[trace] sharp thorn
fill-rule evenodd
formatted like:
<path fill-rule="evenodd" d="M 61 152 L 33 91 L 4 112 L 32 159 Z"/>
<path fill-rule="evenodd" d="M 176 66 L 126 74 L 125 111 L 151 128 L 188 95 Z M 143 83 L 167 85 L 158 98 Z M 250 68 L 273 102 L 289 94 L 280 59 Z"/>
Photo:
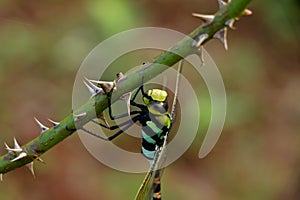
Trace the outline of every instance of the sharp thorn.
<path fill-rule="evenodd" d="M 12 152 L 17 153 L 19 153 L 23 150 L 20 148 L 16 149 L 14 148 L 10 148 L 5 142 L 4 144 L 6 148 L 7 151 L 8 149 L 8 153 L 11 154 Z"/>
<path fill-rule="evenodd" d="M 47 120 L 49 121 L 55 126 L 57 126 L 61 123 L 57 122 L 56 122 L 50 119 Z"/>
<path fill-rule="evenodd" d="M 88 80 L 92 83 L 95 83 L 100 85 L 102 87 L 102 91 L 103 89 L 105 93 L 107 92 L 111 92 L 111 91 L 116 89 L 115 86 L 115 82 L 111 81 L 102 81 L 92 80 Z"/>
<path fill-rule="evenodd" d="M 214 36 L 213 37 L 220 40 L 224 46 L 225 49 L 228 50 L 227 37 L 227 28 L 223 28 L 225 29 L 221 29 L 220 31 L 216 32 Z"/>
<path fill-rule="evenodd" d="M 15 137 L 14 138 L 14 149 L 18 149 L 22 150 Z"/>
<path fill-rule="evenodd" d="M 77 121 L 80 119 L 81 119 L 87 115 L 87 114 L 88 113 L 84 112 L 79 114 L 74 114 L 74 120 Z"/>
<path fill-rule="evenodd" d="M 116 83 L 117 83 L 123 79 L 124 79 L 128 76 L 125 75 L 121 72 L 120 72 L 115 76 L 117 76 L 116 81 L 115 79 Z"/>
<path fill-rule="evenodd" d="M 111 127 L 110 126 L 105 117 L 104 112 L 102 112 L 102 114 L 101 112 L 97 118 L 101 119 L 105 124 L 107 127 Z"/>
<path fill-rule="evenodd" d="M 91 95 L 95 95 L 99 93 L 103 92 L 103 89 L 99 87 L 97 87 L 97 86 L 93 84 L 93 80 L 88 79 L 85 77 L 84 76 L 85 80 L 91 85 L 88 85 L 85 81 L 84 84 L 88 87 L 89 91 L 93 94 Z"/>
<path fill-rule="evenodd" d="M 229 19 L 231 20 L 227 20 L 225 23 L 225 25 L 226 25 L 230 28 L 234 30 L 235 29 L 234 25 L 235 19 Z"/>
<path fill-rule="evenodd" d="M 114 84 L 114 82 L 110 81 L 102 81 L 92 80 L 88 80 L 92 83 L 94 83 L 102 85 L 105 84 L 109 85 L 111 88 Z"/>
<path fill-rule="evenodd" d="M 200 61 L 201 65 L 201 67 L 204 66 L 205 62 L 203 56 L 203 46 L 201 46 L 198 48 L 198 52 L 197 50 L 195 54 L 199 56 Z"/>
<path fill-rule="evenodd" d="M 18 153 L 20 154 L 15 158 L 10 161 L 11 162 L 13 162 L 21 159 L 27 156 L 27 153 L 23 152 L 20 152 L 22 153 Z"/>
<path fill-rule="evenodd" d="M 204 33 L 200 35 L 199 34 L 198 41 L 194 40 L 193 44 L 191 44 L 195 47 L 198 47 L 199 48 L 202 44 L 208 37 L 208 34 Z"/>
<path fill-rule="evenodd" d="M 198 51 L 199 59 L 200 57 L 201 66 L 204 66 L 205 63 L 203 55 L 203 46 L 200 46 Z"/>
<path fill-rule="evenodd" d="M 5 142 L 4 144 L 5 146 L 8 151 L 8 153 L 13 153 L 11 152 L 15 153 L 19 153 L 23 151 L 22 149 L 15 138 L 14 139 L 14 148 L 10 148 Z"/>
<path fill-rule="evenodd" d="M 23 151 L 22 149 L 14 149 L 11 148 L 7 149 L 9 154 L 10 153 L 12 152 L 15 153 L 19 153 Z"/>
<path fill-rule="evenodd" d="M 91 97 L 95 96 L 96 94 L 96 93 L 93 88 L 88 85 L 84 80 L 83 82 L 88 89 L 92 96 Z"/>
<path fill-rule="evenodd" d="M 36 160 L 44 164 L 47 164 L 39 157 L 37 157 Z"/>
<path fill-rule="evenodd" d="M 130 116 L 130 106 L 131 94 L 133 93 L 129 92 L 124 94 L 119 98 L 122 100 L 126 101 L 127 108 L 128 116 Z"/>
<path fill-rule="evenodd" d="M 221 8 L 227 4 L 227 3 L 221 0 L 218 0 L 219 9 L 220 8 Z"/>
<path fill-rule="evenodd" d="M 12 151 L 10 147 L 4 142 L 5 148 L 8 152 L 10 155 L 12 152 Z M 22 151 L 22 150 L 21 149 L 21 151 Z"/>
<path fill-rule="evenodd" d="M 214 15 L 200 14 L 196 13 L 192 13 L 192 16 L 199 18 L 204 22 L 206 23 L 210 23 L 213 22 L 215 16 Z"/>
<path fill-rule="evenodd" d="M 31 163 L 26 164 L 26 166 L 29 170 L 31 173 L 34 179 L 35 177 L 35 175 L 33 166 L 33 162 L 29 162 Z"/>
<path fill-rule="evenodd" d="M 42 124 L 38 119 L 34 117 L 35 120 L 41 129 L 41 134 L 48 130 L 49 130 L 49 128 Z"/>
<path fill-rule="evenodd" d="M 243 13 L 243 15 L 247 15 L 245 16 L 249 15 L 252 15 L 253 12 L 249 9 L 245 9 Z"/>

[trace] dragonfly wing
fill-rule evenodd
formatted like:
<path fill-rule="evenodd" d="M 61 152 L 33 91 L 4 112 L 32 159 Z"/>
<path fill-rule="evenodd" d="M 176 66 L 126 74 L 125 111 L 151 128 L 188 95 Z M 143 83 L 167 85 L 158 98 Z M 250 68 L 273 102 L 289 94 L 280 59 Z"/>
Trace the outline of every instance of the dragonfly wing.
<path fill-rule="evenodd" d="M 137 194 L 135 199 L 138 200 L 150 200 L 153 198 L 148 195 L 150 193 L 151 189 L 151 181 L 152 183 L 154 178 L 153 175 L 153 171 L 149 170 L 149 171 L 146 176 Z"/>
<path fill-rule="evenodd" d="M 160 189 L 160 180 L 163 172 L 165 160 L 166 160 L 166 150 L 167 136 L 166 134 L 163 145 L 156 150 L 152 165 L 151 166 L 137 194 L 136 199 L 137 200 L 144 200 L 161 199 Z"/>

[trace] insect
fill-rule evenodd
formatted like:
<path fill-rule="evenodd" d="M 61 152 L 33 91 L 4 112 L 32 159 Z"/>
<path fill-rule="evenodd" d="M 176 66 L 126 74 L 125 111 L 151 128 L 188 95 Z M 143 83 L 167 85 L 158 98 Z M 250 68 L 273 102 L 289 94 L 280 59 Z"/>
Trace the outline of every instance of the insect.
<path fill-rule="evenodd" d="M 135 93 L 130 101 L 131 106 L 138 108 L 138 110 L 130 111 L 127 113 L 116 116 L 113 117 L 111 105 L 111 94 L 108 93 L 108 107 L 109 115 L 111 120 L 119 119 L 130 115 L 131 119 L 114 126 L 109 126 L 106 124 L 99 123 L 98 121 L 93 120 L 93 122 L 107 129 L 114 130 L 122 128 L 112 135 L 106 138 L 99 135 L 84 128 L 82 130 L 90 134 L 103 140 L 110 141 L 116 138 L 133 125 L 134 123 L 139 122 L 142 127 L 142 144 L 141 153 L 151 162 L 151 166 L 140 188 L 136 197 L 136 200 L 161 200 L 161 178 L 163 171 L 163 166 L 166 156 L 166 147 L 168 135 L 175 117 L 175 111 L 181 72 L 182 68 L 182 61 L 180 61 L 176 81 L 176 87 L 171 112 L 168 112 L 168 103 L 167 99 L 168 95 L 165 90 L 157 89 L 151 89 L 145 92 L 143 83 Z M 138 104 L 135 100 L 139 92 L 141 92 L 143 101 L 144 104 Z"/>

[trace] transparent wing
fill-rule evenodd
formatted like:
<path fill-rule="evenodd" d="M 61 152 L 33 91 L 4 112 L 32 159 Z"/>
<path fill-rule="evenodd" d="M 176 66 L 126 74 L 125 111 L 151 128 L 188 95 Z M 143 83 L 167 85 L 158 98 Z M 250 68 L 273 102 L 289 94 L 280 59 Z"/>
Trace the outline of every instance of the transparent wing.
<path fill-rule="evenodd" d="M 152 164 L 136 196 L 136 200 L 147 200 L 160 199 L 160 181 L 164 168 L 163 166 L 165 162 L 166 158 L 166 152 L 167 136 L 166 134 L 163 145 L 156 150 L 155 156 Z"/>

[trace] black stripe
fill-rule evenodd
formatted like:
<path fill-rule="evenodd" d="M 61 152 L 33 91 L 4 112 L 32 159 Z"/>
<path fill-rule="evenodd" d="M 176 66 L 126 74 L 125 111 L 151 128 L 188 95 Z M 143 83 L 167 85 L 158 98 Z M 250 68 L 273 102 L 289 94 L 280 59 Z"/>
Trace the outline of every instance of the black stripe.
<path fill-rule="evenodd" d="M 147 150 L 150 151 L 155 151 L 155 148 L 156 144 L 153 144 L 148 142 L 144 139 L 142 139 L 142 147 Z"/>
<path fill-rule="evenodd" d="M 156 177 L 154 180 L 153 185 L 154 190 L 153 191 L 153 200 L 161 200 L 161 182 L 160 177 Z"/>
<path fill-rule="evenodd" d="M 142 144 L 143 148 L 149 151 L 155 151 L 155 149 L 156 145 L 160 147 L 161 146 L 162 146 L 164 140 L 162 136 L 166 135 L 166 133 L 170 130 L 166 127 L 163 127 L 163 132 L 161 133 L 161 137 L 159 138 L 157 134 L 156 134 L 155 133 L 150 127 L 146 126 L 144 126 L 143 129 L 144 133 L 151 137 L 152 139 L 156 141 L 156 143 L 155 144 L 151 143 L 150 143 L 146 140 L 143 138 L 142 140 Z M 153 134 L 155 134 L 156 135 L 152 135 Z"/>

